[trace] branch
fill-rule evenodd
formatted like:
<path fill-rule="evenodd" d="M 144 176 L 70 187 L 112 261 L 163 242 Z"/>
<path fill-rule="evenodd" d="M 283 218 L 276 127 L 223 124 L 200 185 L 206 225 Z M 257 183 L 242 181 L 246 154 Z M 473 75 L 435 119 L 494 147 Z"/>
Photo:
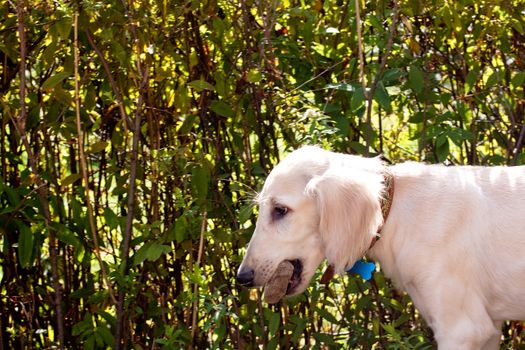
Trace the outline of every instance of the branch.
<path fill-rule="evenodd" d="M 367 125 L 366 138 L 366 154 L 367 156 L 370 148 L 370 131 L 371 121 L 372 101 L 379 82 L 382 75 L 388 59 L 393 43 L 394 36 L 396 32 L 396 26 L 398 21 L 399 13 L 399 7 L 397 1 L 393 0 L 394 4 L 392 22 L 389 28 L 389 35 L 385 51 L 381 59 L 380 65 L 376 74 L 373 82 L 369 90 L 365 95 L 367 99 L 367 110 L 366 121 Z"/>
<path fill-rule="evenodd" d="M 143 69 L 140 56 L 141 51 L 140 41 L 135 28 L 134 20 L 129 11 L 127 4 L 123 1 L 126 16 L 130 19 L 130 28 L 132 32 L 137 53 L 137 71 L 141 79 L 139 86 L 139 92 L 132 131 L 133 131 L 132 147 L 130 163 L 130 175 L 129 182 L 126 224 L 122 246 L 121 257 L 124 277 L 128 276 L 129 268 L 129 254 L 133 228 L 133 221 L 135 209 L 135 202 L 137 163 L 139 142 L 141 131 L 140 127 L 142 108 L 144 101 L 145 90 L 148 85 L 149 73 L 149 68 L 147 63 Z M 124 301 L 126 293 L 125 286 L 120 286 L 119 291 L 117 305 L 115 345 L 115 349 L 119 350 L 125 347 L 125 340 L 123 343 L 123 337 L 124 325 L 126 318 L 124 314 Z M 129 5 L 132 9 L 133 4 Z"/>
<path fill-rule="evenodd" d="M 20 43 L 20 63 L 19 67 L 20 83 L 20 115 L 17 121 L 17 127 L 20 133 L 20 137 L 25 137 L 26 109 L 25 101 L 26 93 L 26 78 L 25 74 L 26 70 L 26 41 L 24 19 L 24 7 L 23 0 L 17 0 L 16 8 L 18 20 L 18 31 Z"/>
<path fill-rule="evenodd" d="M 195 344 L 195 338 L 197 329 L 198 307 L 199 303 L 198 294 L 199 284 L 195 282 L 194 287 L 193 294 L 195 299 L 193 303 L 192 320 L 191 338 L 192 344 L 191 348 L 193 349 Z M 204 211 L 203 216 L 201 223 L 201 229 L 200 234 L 198 255 L 196 263 L 196 266 L 199 267 L 201 263 L 204 247 L 204 235 L 207 229 L 207 211 Z"/>
<path fill-rule="evenodd" d="M 364 63 L 365 65 L 364 58 L 362 36 L 361 26 L 360 7 L 360 0 L 355 0 L 356 23 L 358 41 L 359 75 L 359 79 L 365 93 L 366 91 L 366 78 L 364 74 Z"/>
<path fill-rule="evenodd" d="M 43 181 L 38 172 L 36 158 L 32 151 L 25 133 L 26 119 L 27 114 L 25 102 L 26 90 L 26 81 L 25 77 L 26 67 L 26 41 L 24 19 L 24 0 L 17 0 L 16 9 L 18 21 L 18 31 L 20 43 L 20 105 L 20 115 L 17 120 L 13 120 L 13 124 L 23 144 L 27 154 L 29 166 L 35 178 L 38 196 L 41 204 L 46 228 L 49 235 L 49 248 L 51 264 L 53 289 L 55 294 L 53 302 L 55 307 L 57 326 L 59 349 L 63 350 L 65 341 L 64 324 L 64 318 L 62 310 L 62 288 L 59 278 L 57 254 L 57 241 L 55 232 L 51 225 L 51 215 L 49 205 L 47 198 L 47 183 Z"/>
<path fill-rule="evenodd" d="M 84 150 L 83 139 L 84 141 L 83 133 L 81 125 L 80 108 L 79 83 L 79 74 L 78 70 L 79 64 L 78 33 L 78 13 L 75 13 L 74 18 L 74 69 L 75 91 L 75 99 L 76 121 L 77 132 L 78 136 L 77 141 L 79 152 L 79 159 L 84 186 L 86 203 L 89 223 L 93 241 L 95 255 L 99 263 L 101 270 L 102 278 L 111 299 L 115 304 L 117 301 L 114 295 L 112 287 L 107 276 L 107 272 L 103 261 L 100 254 L 100 247 L 98 241 L 97 228 L 95 223 L 89 187 L 89 183 L 86 158 Z"/>
<path fill-rule="evenodd" d="M 107 75 L 110 86 L 111 86 L 117 100 L 120 114 L 122 119 L 125 133 L 126 133 L 131 124 L 131 122 L 125 111 L 123 98 L 120 89 L 117 84 L 111 72 L 109 65 L 102 52 L 95 43 L 90 32 L 86 29 L 85 33 L 87 37 L 88 41 L 93 49 L 97 54 Z"/>
<path fill-rule="evenodd" d="M 525 123 L 523 123 L 520 133 L 518 141 L 516 143 L 515 147 L 513 151 L 514 153 L 513 165 L 517 165 L 518 163 L 520 152 L 520 150 L 523 144 L 525 137 Z"/>

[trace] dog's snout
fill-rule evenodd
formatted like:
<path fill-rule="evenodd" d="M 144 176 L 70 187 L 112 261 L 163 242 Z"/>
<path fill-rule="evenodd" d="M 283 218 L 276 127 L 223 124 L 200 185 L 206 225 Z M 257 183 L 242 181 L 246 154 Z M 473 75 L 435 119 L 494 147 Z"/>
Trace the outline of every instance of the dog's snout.
<path fill-rule="evenodd" d="M 251 287 L 253 286 L 254 278 L 254 270 L 250 268 L 246 268 L 239 271 L 236 277 L 238 283 L 242 285 L 247 287 Z"/>

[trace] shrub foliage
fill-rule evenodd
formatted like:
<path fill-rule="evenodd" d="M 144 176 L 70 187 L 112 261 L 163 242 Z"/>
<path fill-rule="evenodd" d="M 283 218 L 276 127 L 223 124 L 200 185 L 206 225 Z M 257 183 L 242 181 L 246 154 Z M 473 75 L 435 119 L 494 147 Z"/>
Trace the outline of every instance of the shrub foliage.
<path fill-rule="evenodd" d="M 380 1 L 324 0 L 308 1 L 142 0 L 10 0 L 0 7 L 0 153 L 0 349 L 25 348 L 226 349 L 283 348 L 422 349 L 434 347 L 431 335 L 407 296 L 396 292 L 380 272 L 371 283 L 344 275 L 325 285 L 315 280 L 307 292 L 272 308 L 262 302 L 260 292 L 237 287 L 234 276 L 254 227 L 256 212 L 250 201 L 272 167 L 287 152 L 304 144 L 319 144 L 330 149 L 369 156 L 382 154 L 391 162 L 411 160 L 457 164 L 525 164 L 525 3 L 520 0 L 414 0 Z M 521 340 L 519 324 L 509 323 L 504 327 L 504 347 L 517 348 Z"/>

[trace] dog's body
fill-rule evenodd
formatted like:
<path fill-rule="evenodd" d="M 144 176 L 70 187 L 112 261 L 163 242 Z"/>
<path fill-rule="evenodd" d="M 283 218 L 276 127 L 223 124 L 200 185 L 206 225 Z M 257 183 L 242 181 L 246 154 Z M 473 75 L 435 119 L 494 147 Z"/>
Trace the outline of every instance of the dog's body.
<path fill-rule="evenodd" d="M 279 263 L 284 260 L 294 261 L 297 268 L 290 282 L 288 295 L 303 292 L 324 257 L 341 273 L 365 254 L 378 261 L 386 275 L 399 287 L 408 293 L 433 331 L 440 349 L 497 349 L 501 335 L 501 325 L 506 320 L 525 319 L 525 167 L 450 167 L 409 163 L 386 167 L 377 158 L 369 159 L 325 151 L 315 147 L 304 147 L 288 156 L 270 174 L 259 197 L 259 216 L 256 229 L 238 274 L 239 281 L 247 285 L 264 286 Z M 385 194 L 383 180 L 386 171 L 393 175 L 395 186 L 390 213 L 384 223 L 380 201 Z M 382 238 L 369 249 L 380 226 Z"/>

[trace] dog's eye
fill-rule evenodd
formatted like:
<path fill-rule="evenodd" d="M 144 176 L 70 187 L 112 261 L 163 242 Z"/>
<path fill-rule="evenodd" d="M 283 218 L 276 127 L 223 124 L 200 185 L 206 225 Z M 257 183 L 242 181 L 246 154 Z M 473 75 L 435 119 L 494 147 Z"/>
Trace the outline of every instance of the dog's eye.
<path fill-rule="evenodd" d="M 283 206 L 276 206 L 273 208 L 272 217 L 274 220 L 283 218 L 288 212 L 288 208 Z"/>

